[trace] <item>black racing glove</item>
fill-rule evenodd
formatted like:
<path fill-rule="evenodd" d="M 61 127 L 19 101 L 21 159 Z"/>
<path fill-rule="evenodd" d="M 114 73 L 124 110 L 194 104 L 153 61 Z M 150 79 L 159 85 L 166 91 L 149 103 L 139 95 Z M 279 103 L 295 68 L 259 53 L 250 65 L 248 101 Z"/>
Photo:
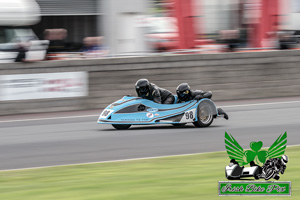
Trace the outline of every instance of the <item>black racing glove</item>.
<path fill-rule="evenodd" d="M 193 99 L 197 100 L 197 101 L 202 99 L 204 97 L 202 95 L 198 95 Z"/>

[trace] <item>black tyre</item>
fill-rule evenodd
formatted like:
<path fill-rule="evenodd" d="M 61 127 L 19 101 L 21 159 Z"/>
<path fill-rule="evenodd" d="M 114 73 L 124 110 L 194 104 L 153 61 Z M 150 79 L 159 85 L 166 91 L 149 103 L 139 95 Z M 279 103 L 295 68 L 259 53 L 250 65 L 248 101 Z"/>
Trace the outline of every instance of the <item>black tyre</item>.
<path fill-rule="evenodd" d="M 259 169 L 257 169 L 254 173 L 254 177 L 257 181 L 260 177 Z"/>
<path fill-rule="evenodd" d="M 182 127 L 186 125 L 186 123 L 181 123 L 179 124 L 172 124 L 173 126 L 178 127 Z"/>
<path fill-rule="evenodd" d="M 130 128 L 131 127 L 130 123 L 129 125 L 125 124 L 124 125 L 122 124 L 112 124 L 113 127 L 118 130 L 126 130 Z"/>
<path fill-rule="evenodd" d="M 269 179 L 273 178 L 273 177 L 275 173 L 276 172 L 272 169 L 270 168 L 266 170 L 265 176 L 265 180 L 269 180 Z"/>
<path fill-rule="evenodd" d="M 212 123 L 214 118 L 214 114 L 212 106 L 208 103 L 204 102 L 198 105 L 197 114 L 198 121 L 193 122 L 194 126 L 199 127 L 208 127 Z"/>

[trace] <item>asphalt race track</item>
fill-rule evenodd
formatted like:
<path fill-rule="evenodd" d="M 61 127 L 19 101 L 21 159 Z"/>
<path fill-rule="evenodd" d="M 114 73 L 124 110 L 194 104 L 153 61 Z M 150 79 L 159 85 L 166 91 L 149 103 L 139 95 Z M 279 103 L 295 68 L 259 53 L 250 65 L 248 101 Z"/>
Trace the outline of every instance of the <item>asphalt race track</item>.
<path fill-rule="evenodd" d="M 224 151 L 224 135 L 225 131 L 232 134 L 242 147 L 248 149 L 250 141 L 263 141 L 265 147 L 270 146 L 277 138 L 281 134 L 287 131 L 288 135 L 288 145 L 293 145 L 300 144 L 300 98 L 295 98 L 290 101 L 280 99 L 266 100 L 259 100 L 253 101 L 250 105 L 245 102 L 240 101 L 228 103 L 217 103 L 218 106 L 223 105 L 224 110 L 229 114 L 230 119 L 227 121 L 222 118 L 216 119 L 209 128 L 195 128 L 192 124 L 181 128 L 173 127 L 172 125 L 152 126 L 134 126 L 130 129 L 125 131 L 119 131 L 108 125 L 102 125 L 96 124 L 98 116 L 73 117 L 69 118 L 56 118 L 60 115 L 46 119 L 34 120 L 25 120 L 33 116 L 27 116 L 17 117 L 17 120 L 1 116 L 0 123 L 0 170 L 69 164 L 137 158 L 206 152 L 219 151 Z M 284 101 L 286 103 L 273 103 Z M 269 104 L 265 102 L 274 102 Z"/>

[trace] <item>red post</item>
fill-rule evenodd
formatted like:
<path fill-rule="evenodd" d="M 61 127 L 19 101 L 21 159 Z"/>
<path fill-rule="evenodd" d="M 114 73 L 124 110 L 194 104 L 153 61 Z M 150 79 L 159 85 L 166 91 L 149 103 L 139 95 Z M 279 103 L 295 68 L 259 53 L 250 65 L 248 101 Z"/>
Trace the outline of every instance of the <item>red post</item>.
<path fill-rule="evenodd" d="M 268 39 L 268 33 L 271 32 L 276 31 L 277 27 L 277 25 L 279 22 L 279 0 L 261 0 L 260 3 L 260 16 L 259 20 L 257 24 L 252 24 L 252 45 L 254 47 L 263 47 L 264 45 L 264 41 Z"/>
<path fill-rule="evenodd" d="M 194 21 L 194 16 L 192 11 L 193 7 L 193 3 L 191 2 L 194 0 L 174 0 L 175 17 L 177 18 L 179 34 L 179 48 L 182 49 L 187 49 L 194 48 L 195 46 L 195 36 Z"/>

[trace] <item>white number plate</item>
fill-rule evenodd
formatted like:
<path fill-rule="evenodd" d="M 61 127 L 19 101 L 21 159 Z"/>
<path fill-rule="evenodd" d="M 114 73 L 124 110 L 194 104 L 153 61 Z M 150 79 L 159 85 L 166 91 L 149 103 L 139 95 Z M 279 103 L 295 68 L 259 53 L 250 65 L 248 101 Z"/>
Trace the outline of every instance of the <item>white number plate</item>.
<path fill-rule="evenodd" d="M 182 123 L 183 122 L 194 122 L 195 117 L 195 113 L 196 109 L 191 109 L 193 110 L 189 110 L 185 112 L 183 117 L 182 118 L 180 122 Z"/>
<path fill-rule="evenodd" d="M 106 109 L 104 110 L 103 111 L 100 116 L 99 118 L 102 119 L 104 119 L 108 117 L 113 111 L 114 110 Z"/>

